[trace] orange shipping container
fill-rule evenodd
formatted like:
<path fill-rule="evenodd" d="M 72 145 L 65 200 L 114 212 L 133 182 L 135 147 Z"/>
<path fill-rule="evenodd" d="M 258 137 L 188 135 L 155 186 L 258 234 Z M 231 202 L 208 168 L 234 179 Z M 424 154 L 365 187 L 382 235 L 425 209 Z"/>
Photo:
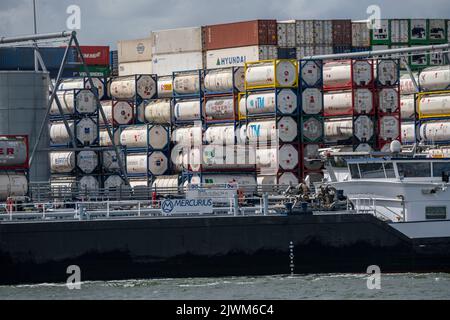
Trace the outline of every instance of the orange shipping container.
<path fill-rule="evenodd" d="M 277 45 L 277 20 L 256 20 L 250 21 L 206 26 L 204 29 L 205 50 L 213 50 L 237 47 L 263 45 Z"/>

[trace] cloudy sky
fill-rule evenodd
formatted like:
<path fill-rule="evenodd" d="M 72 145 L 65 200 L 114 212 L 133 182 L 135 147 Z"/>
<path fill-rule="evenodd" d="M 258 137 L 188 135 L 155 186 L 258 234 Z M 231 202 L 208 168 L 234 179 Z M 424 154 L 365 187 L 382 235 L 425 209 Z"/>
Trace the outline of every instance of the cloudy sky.
<path fill-rule="evenodd" d="M 117 40 L 146 37 L 153 30 L 202 25 L 260 18 L 271 18 L 280 20 L 297 19 L 323 19 L 340 18 L 363 19 L 368 18 L 367 9 L 370 5 L 379 5 L 383 18 L 409 18 L 413 17 L 450 18 L 450 6 L 448 0 L 382 0 L 376 1 L 370 0 L 230 0 L 72 0 L 36 0 L 38 7 L 38 32 L 53 32 L 67 29 L 66 22 L 69 15 L 65 12 L 70 5 L 78 5 L 81 10 L 81 29 L 78 34 L 82 44 L 94 44 L 115 46 Z M 0 0 L 0 36 L 12 36 L 32 33 L 33 29 L 32 16 L 32 0 Z"/>

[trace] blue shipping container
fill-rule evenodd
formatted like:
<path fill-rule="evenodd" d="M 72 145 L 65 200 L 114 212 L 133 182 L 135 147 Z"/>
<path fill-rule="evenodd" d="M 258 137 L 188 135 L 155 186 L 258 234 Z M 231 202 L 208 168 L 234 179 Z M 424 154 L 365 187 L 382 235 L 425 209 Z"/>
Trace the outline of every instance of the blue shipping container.
<path fill-rule="evenodd" d="M 352 47 L 350 46 L 334 46 L 333 49 L 333 53 L 337 54 L 344 53 L 348 53 L 352 52 Z"/>
<path fill-rule="evenodd" d="M 352 47 L 352 52 L 360 52 L 371 51 L 371 47 Z"/>
<path fill-rule="evenodd" d="M 31 47 L 17 47 L 13 48 L 0 48 L 0 70 L 34 70 L 34 49 Z M 52 48 L 49 47 L 45 48 L 39 48 L 44 63 L 49 71 L 59 69 L 63 59 L 66 48 L 62 47 L 56 47 Z M 70 48 L 67 61 L 69 64 L 77 62 L 76 48 Z"/>
<path fill-rule="evenodd" d="M 278 59 L 296 59 L 297 57 L 297 51 L 295 47 L 291 48 L 278 48 Z"/>

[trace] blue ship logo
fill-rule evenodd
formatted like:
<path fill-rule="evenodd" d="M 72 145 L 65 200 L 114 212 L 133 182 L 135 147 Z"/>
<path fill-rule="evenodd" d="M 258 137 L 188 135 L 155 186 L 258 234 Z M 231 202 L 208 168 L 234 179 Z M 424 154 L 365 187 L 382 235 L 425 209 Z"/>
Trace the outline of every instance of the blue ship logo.
<path fill-rule="evenodd" d="M 169 214 L 173 212 L 174 208 L 174 203 L 170 200 L 165 200 L 162 204 L 162 211 L 167 214 Z"/>

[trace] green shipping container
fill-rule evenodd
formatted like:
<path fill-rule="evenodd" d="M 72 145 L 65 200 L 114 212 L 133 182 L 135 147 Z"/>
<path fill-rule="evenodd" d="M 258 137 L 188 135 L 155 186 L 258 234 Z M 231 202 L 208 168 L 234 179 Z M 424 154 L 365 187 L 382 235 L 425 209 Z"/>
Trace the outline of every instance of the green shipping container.
<path fill-rule="evenodd" d="M 371 45 L 389 45 L 391 42 L 391 33 L 390 28 L 391 30 L 390 20 L 386 19 L 381 19 L 379 22 L 379 26 L 378 26 L 371 30 L 370 35 L 371 33 Z"/>
<path fill-rule="evenodd" d="M 430 55 L 425 52 L 421 52 L 410 56 L 409 60 L 411 69 L 416 70 L 429 66 L 430 62 Z"/>
<path fill-rule="evenodd" d="M 430 43 L 441 43 L 439 44 L 447 43 L 448 39 L 448 30 L 447 21 L 444 19 L 429 19 L 429 39 Z"/>
<path fill-rule="evenodd" d="M 429 43 L 429 28 L 428 19 L 411 19 L 409 23 L 409 44 L 412 45 L 425 45 Z"/>
<path fill-rule="evenodd" d="M 111 73 L 111 71 L 109 67 L 93 66 L 88 66 L 88 68 L 90 72 L 92 77 L 109 77 Z M 87 75 L 83 67 L 80 67 L 78 76 L 82 77 L 86 77 Z"/>

